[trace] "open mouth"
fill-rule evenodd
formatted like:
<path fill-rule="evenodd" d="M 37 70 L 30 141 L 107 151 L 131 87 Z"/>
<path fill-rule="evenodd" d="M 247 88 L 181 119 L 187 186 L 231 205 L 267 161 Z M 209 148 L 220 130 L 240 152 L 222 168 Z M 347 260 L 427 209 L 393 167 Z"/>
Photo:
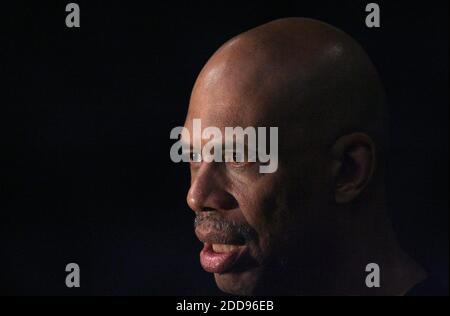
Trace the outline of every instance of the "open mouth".
<path fill-rule="evenodd" d="M 199 240 L 203 242 L 204 246 L 200 253 L 200 263 L 204 270 L 211 273 L 221 274 L 228 273 L 235 271 L 236 272 L 243 268 L 248 263 L 250 255 L 249 246 L 250 235 L 248 233 L 249 229 L 236 225 L 223 225 L 219 222 L 211 219 L 196 222 L 195 233 Z"/>
<path fill-rule="evenodd" d="M 246 252 L 247 246 L 242 246 L 226 244 L 220 244 L 204 243 L 204 247 L 200 253 L 200 261 L 202 266 L 205 271 L 212 273 L 217 273 L 222 274 L 230 271 L 235 267 Z"/>

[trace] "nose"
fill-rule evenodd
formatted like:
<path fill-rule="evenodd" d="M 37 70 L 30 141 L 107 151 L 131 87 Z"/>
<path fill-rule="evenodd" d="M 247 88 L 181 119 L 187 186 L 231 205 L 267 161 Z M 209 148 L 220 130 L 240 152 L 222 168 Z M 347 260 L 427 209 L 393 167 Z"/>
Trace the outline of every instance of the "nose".
<path fill-rule="evenodd" d="M 226 185 L 227 181 L 224 175 L 220 171 L 217 163 L 202 162 L 200 167 L 195 172 L 191 172 L 191 186 L 187 195 L 187 203 L 192 210 L 196 212 L 219 210 L 228 210 L 236 208 L 238 204 L 236 200 L 226 189 Z"/>

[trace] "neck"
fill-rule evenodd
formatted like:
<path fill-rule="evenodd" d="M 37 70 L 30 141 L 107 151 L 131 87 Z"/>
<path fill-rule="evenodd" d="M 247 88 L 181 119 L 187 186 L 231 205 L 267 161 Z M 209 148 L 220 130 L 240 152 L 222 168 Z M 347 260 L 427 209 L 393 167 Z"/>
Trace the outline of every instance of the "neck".
<path fill-rule="evenodd" d="M 357 243 L 354 247 L 347 248 L 347 254 L 343 253 L 341 263 L 336 267 L 335 272 L 334 284 L 330 288 L 330 294 L 339 295 L 379 295 L 400 296 L 404 295 L 413 287 L 425 279 L 426 275 L 425 271 L 409 256 L 403 251 L 395 240 L 385 241 L 382 243 L 375 239 Z M 375 273 L 372 267 L 367 265 L 375 263 L 379 270 L 379 287 L 375 286 L 369 287 Z M 367 278 L 369 278 L 369 286 L 365 283 Z"/>
<path fill-rule="evenodd" d="M 416 262 L 403 251 L 397 241 L 391 224 L 388 218 L 383 193 L 372 196 L 367 196 L 360 200 L 365 203 L 355 203 L 345 209 L 339 209 L 339 220 L 332 222 L 335 227 L 335 235 L 325 237 L 315 245 L 303 252 L 309 254 L 295 260 L 285 269 L 286 280 L 282 281 L 271 282 L 270 289 L 274 290 L 274 284 L 279 284 L 280 289 L 290 289 L 284 294 L 317 295 L 380 295 L 399 296 L 404 295 L 416 285 L 426 278 L 426 273 Z M 380 270 L 380 287 L 367 287 L 366 278 L 372 271 L 366 272 L 367 264 L 376 263 Z"/>
<path fill-rule="evenodd" d="M 338 264 L 335 270 L 334 286 L 330 286 L 330 293 L 338 295 L 380 295 L 399 296 L 404 295 L 413 287 L 426 278 L 426 273 L 415 261 L 402 250 L 397 240 L 391 223 L 388 217 L 388 212 L 386 207 L 384 189 L 368 191 L 361 201 L 363 202 L 353 204 L 346 212 L 347 216 L 340 223 L 343 233 L 337 257 Z M 366 266 L 371 263 L 375 263 L 379 268 L 380 283 L 378 287 L 367 287 L 366 278 L 373 270 L 366 271 Z"/>

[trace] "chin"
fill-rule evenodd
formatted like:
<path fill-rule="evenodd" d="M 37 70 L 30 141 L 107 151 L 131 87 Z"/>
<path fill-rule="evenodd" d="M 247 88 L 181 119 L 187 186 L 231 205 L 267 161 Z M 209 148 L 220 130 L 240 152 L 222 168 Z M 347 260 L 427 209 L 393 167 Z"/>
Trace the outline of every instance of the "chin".
<path fill-rule="evenodd" d="M 236 295 L 241 295 L 246 296 L 255 295 L 259 283 L 260 285 L 261 273 L 261 268 L 255 268 L 250 270 L 239 272 L 230 272 L 221 274 L 215 273 L 214 275 L 215 281 L 219 289 L 224 292 L 229 294 Z"/>

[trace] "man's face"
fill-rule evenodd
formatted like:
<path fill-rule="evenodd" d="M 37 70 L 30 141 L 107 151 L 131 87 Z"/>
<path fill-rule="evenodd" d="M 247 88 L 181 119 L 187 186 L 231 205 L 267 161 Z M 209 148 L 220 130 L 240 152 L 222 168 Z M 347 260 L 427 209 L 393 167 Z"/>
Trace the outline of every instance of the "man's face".
<path fill-rule="evenodd" d="M 326 170 L 317 159 L 316 153 L 312 150 L 306 150 L 302 155 L 290 157 L 288 147 L 281 143 L 277 171 L 273 173 L 260 173 L 259 162 L 190 162 L 191 186 L 187 196 L 187 201 L 191 209 L 196 212 L 196 235 L 205 244 L 200 256 L 201 264 L 206 271 L 214 273 L 217 285 L 225 292 L 237 294 L 251 294 L 259 291 L 274 267 L 291 254 L 301 252 L 300 248 L 289 249 L 288 244 L 296 243 L 299 239 L 293 236 L 299 231 L 306 235 L 313 223 L 306 218 L 313 212 L 305 212 L 304 208 L 309 208 L 311 200 L 321 201 L 321 198 L 314 198 L 311 192 L 323 190 L 319 173 Z M 279 127 L 280 143 L 290 140 L 293 145 L 299 143 L 299 134 L 285 118 L 290 116 L 280 108 L 277 95 L 284 90 L 282 80 L 274 80 L 272 76 L 264 75 L 272 73 L 269 63 L 262 59 L 255 68 L 247 62 L 237 66 L 233 64 L 240 58 L 239 53 L 232 58 L 218 56 L 217 61 L 200 75 L 192 94 L 185 126 L 190 135 L 192 144 L 198 136 L 193 133 L 193 119 L 201 119 L 202 129 L 209 127 L 218 127 L 225 136 L 225 127 Z M 210 139 L 197 139 L 203 146 Z M 299 149 L 295 148 L 290 151 L 297 154 Z M 310 182 L 314 173 L 315 183 Z"/>
<path fill-rule="evenodd" d="M 226 292 L 238 294 L 252 293 L 263 275 L 265 262 L 270 259 L 273 245 L 280 236 L 280 230 L 283 225 L 281 218 L 286 207 L 283 188 L 282 169 L 274 173 L 260 174 L 259 162 L 200 162 L 192 161 L 190 165 L 191 175 L 191 185 L 187 198 L 190 208 L 196 212 L 196 236 L 205 244 L 200 256 L 201 264 L 206 271 L 213 273 L 219 288 Z M 192 131 L 192 121 L 187 120 L 185 128 Z M 198 116 L 204 122 L 209 120 Z"/>
<path fill-rule="evenodd" d="M 196 214 L 195 233 L 204 246 L 200 254 L 201 265 L 207 271 L 213 273 L 218 287 L 225 292 L 235 294 L 251 294 L 265 292 L 271 280 L 297 277 L 301 271 L 297 263 L 307 260 L 317 264 L 316 257 L 325 257 L 326 247 L 319 247 L 320 241 L 327 238 L 332 230 L 331 226 L 326 224 L 330 222 L 327 200 L 323 198 L 327 184 L 327 171 L 326 164 L 313 149 L 299 155 L 295 154 L 288 158 L 289 152 L 281 150 L 276 173 L 260 173 L 260 162 L 199 162 L 194 159 L 190 162 L 191 184 L 187 197 L 187 203 Z M 191 111 L 184 125 L 193 139 L 193 118 L 200 118 L 204 126 L 218 126 L 224 135 L 224 127 L 237 126 L 260 126 L 257 121 L 252 125 L 248 120 L 243 125 L 242 114 L 234 116 L 218 107 L 215 111 Z M 295 271 L 287 269 L 286 264 L 294 262 L 296 266 Z M 281 137 L 289 133 L 289 129 L 281 126 Z M 200 139 L 198 143 L 206 144 L 210 139 Z M 293 272 L 297 275 L 288 275 Z"/>
<path fill-rule="evenodd" d="M 288 255 L 286 248 L 289 243 L 295 242 L 291 232 L 300 228 L 299 219 L 302 213 L 299 200 L 303 193 L 298 181 L 296 166 L 285 163 L 284 156 L 280 159 L 277 171 L 273 173 L 260 173 L 259 162 L 198 162 L 193 159 L 190 164 L 191 178 L 191 186 L 187 196 L 187 203 L 196 213 L 196 227 L 195 232 L 200 241 L 204 243 L 204 247 L 200 254 L 200 263 L 206 271 L 213 273 L 218 287 L 225 292 L 236 294 L 251 294 L 259 291 L 265 281 L 268 274 L 273 272 L 273 264 L 279 264 L 276 261 Z M 265 126 L 263 117 L 271 116 L 270 112 L 266 113 L 254 110 L 236 111 L 234 106 L 216 106 L 208 102 L 200 102 L 205 100 L 204 96 L 192 98 L 191 104 L 185 127 L 189 132 L 192 144 L 198 136 L 193 133 L 193 119 L 201 119 L 202 128 L 216 126 L 224 133 L 225 127 L 234 127 Z M 200 139 L 201 144 L 205 145 L 210 139 Z M 282 132 L 287 130 L 281 126 Z M 251 109 L 250 104 L 246 109 Z M 305 224 L 308 222 L 303 218 Z"/>

